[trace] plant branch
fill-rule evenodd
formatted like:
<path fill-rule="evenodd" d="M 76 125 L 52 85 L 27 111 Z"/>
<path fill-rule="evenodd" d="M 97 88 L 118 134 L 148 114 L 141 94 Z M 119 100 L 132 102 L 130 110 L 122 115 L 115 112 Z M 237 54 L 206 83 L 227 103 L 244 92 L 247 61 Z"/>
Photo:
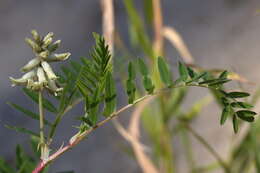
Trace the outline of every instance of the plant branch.
<path fill-rule="evenodd" d="M 203 87 L 207 88 L 208 87 L 197 85 L 193 85 L 189 84 L 191 85 L 175 85 L 171 87 L 161 89 L 157 91 L 152 94 L 148 94 L 134 101 L 134 103 L 130 104 L 127 105 L 118 110 L 105 119 L 101 121 L 87 130 L 83 132 L 79 132 L 70 139 L 69 144 L 68 144 L 64 147 L 62 147 L 57 151 L 51 155 L 47 158 L 41 161 L 32 173 L 39 173 L 50 163 L 56 159 L 64 153 L 72 148 L 82 141 L 82 140 L 96 129 L 102 126 L 111 120 L 116 117 L 121 113 L 132 107 L 138 103 L 149 98 L 153 96 L 157 96 L 166 92 L 170 91 L 171 89 L 183 87 L 192 86 Z M 227 168 L 226 164 L 221 159 L 214 150 L 214 149 L 207 144 L 203 138 L 202 138 L 193 131 L 192 131 L 195 137 L 202 141 L 205 146 L 212 152 L 225 168 Z M 227 172 L 225 173 L 229 173 L 231 172 Z"/>

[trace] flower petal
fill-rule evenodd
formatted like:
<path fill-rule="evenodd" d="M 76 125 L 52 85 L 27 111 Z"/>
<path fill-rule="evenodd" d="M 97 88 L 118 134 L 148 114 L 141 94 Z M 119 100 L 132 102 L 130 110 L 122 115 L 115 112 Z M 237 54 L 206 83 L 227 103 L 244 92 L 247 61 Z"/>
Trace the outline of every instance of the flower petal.
<path fill-rule="evenodd" d="M 40 59 L 39 58 L 35 58 L 31 60 L 25 65 L 25 66 L 21 68 L 21 71 L 26 72 L 30 71 L 31 70 L 40 64 Z"/>
<path fill-rule="evenodd" d="M 53 71 L 50 65 L 45 61 L 44 61 L 40 63 L 42 64 L 41 65 L 45 72 L 47 76 L 50 80 L 57 79 L 57 77 Z"/>

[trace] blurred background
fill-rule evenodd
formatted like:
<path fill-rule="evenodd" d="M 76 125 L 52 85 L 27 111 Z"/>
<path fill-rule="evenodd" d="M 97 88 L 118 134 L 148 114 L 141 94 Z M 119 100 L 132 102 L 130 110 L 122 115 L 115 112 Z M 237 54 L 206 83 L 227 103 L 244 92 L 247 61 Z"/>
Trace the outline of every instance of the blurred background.
<path fill-rule="evenodd" d="M 30 36 L 31 29 L 36 29 L 42 34 L 51 31 L 55 33 L 55 38 L 62 40 L 61 52 L 68 51 L 72 53 L 71 59 L 77 59 L 81 56 L 87 56 L 94 42 L 92 32 L 102 33 L 102 13 L 99 0 L 46 0 L 42 1 L 28 0 L 24 1 L 12 0 L 0 0 L 0 56 L 1 60 L 0 67 L 1 71 L 0 76 L 1 83 L 0 88 L 0 155 L 12 163 L 15 154 L 14 147 L 18 143 L 28 147 L 28 136 L 19 134 L 4 127 L 3 124 L 11 124 L 31 128 L 37 131 L 38 124 L 34 121 L 25 118 L 5 103 L 11 101 L 36 110 L 37 108 L 21 91 L 19 87 L 12 88 L 8 76 L 20 77 L 19 68 L 33 56 L 30 49 L 24 42 L 24 38 Z M 168 26 L 173 26 L 180 33 L 195 59 L 196 63 L 207 68 L 221 68 L 237 72 L 249 80 L 259 84 L 260 62 L 260 14 L 256 14 L 260 7 L 260 0 L 185 0 L 161 0 L 164 19 L 164 23 Z M 56 161 L 50 168 L 50 173 L 67 170 L 73 170 L 78 173 L 105 173 L 137 173 L 141 171 L 136 161 L 124 153 L 123 146 L 127 144 L 110 123 L 97 130 L 71 152 L 67 153 Z M 198 132 L 207 139 L 218 152 L 223 153 L 229 149 L 229 140 L 233 133 L 231 124 L 226 124 L 223 128 L 218 124 L 220 111 L 215 104 L 210 104 L 199 118 L 193 125 Z M 128 20 L 125 8 L 121 0 L 115 0 L 115 13 L 116 29 L 128 46 L 130 41 L 128 37 Z M 53 146 L 58 147 L 77 131 L 71 126 L 76 125 L 73 116 L 80 113 L 76 110 L 66 116 L 58 128 L 57 142 Z M 214 159 L 195 141 L 192 146 L 196 148 L 196 158 L 200 160 L 202 164 Z M 175 151 L 179 166 L 179 173 L 186 173 L 182 151 Z M 166 54 L 176 62 L 177 53 L 166 41 Z M 190 101 L 200 98 L 204 91 L 195 90 L 189 94 Z M 141 15 L 143 10 L 142 1 L 134 0 L 135 4 Z M 253 91 L 257 85 L 247 85 L 243 87 L 248 91 Z M 120 117 L 123 122 L 127 122 L 128 118 L 127 114 Z"/>

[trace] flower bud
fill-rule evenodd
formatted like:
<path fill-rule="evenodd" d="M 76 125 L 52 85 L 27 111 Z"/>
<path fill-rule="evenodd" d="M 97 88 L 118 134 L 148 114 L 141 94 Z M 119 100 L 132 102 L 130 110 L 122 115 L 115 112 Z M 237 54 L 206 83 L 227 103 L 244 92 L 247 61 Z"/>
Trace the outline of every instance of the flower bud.
<path fill-rule="evenodd" d="M 50 80 L 57 79 L 57 77 L 53 71 L 50 65 L 45 61 L 44 60 L 41 64 L 42 67 L 47 75 L 47 76 Z"/>
<path fill-rule="evenodd" d="M 42 83 L 38 82 L 32 82 L 31 85 L 30 85 L 32 90 L 37 91 L 42 90 L 43 86 Z"/>
<path fill-rule="evenodd" d="M 66 52 L 68 53 L 55 54 L 49 58 L 44 59 L 48 62 L 52 62 L 63 61 L 67 59 L 68 59 L 71 54 L 72 53 Z"/>
<path fill-rule="evenodd" d="M 31 47 L 34 52 L 38 52 L 42 49 L 40 47 L 37 43 L 32 40 L 28 38 L 25 38 L 25 42 Z"/>
<path fill-rule="evenodd" d="M 61 40 L 58 40 L 56 41 L 52 44 L 48 46 L 48 50 L 51 52 L 54 52 L 56 49 L 57 51 L 57 49 L 60 45 L 61 44 Z"/>
<path fill-rule="evenodd" d="M 27 83 L 27 86 L 25 86 L 29 89 L 32 89 L 33 87 L 33 85 L 34 83 L 32 79 L 29 79 Z"/>
<path fill-rule="evenodd" d="M 43 39 L 43 42 L 45 42 L 49 39 L 51 38 L 52 39 L 54 35 L 54 33 L 53 32 L 49 32 Z"/>
<path fill-rule="evenodd" d="M 59 61 L 63 61 L 67 59 L 68 59 L 71 54 L 72 53 L 66 52 L 68 53 L 54 54 L 54 59 L 58 60 Z"/>
<path fill-rule="evenodd" d="M 38 82 L 43 85 L 43 86 L 47 84 L 47 82 L 44 71 L 41 67 L 38 67 L 37 72 Z"/>
<path fill-rule="evenodd" d="M 12 85 L 10 86 L 22 85 L 26 85 L 27 84 L 27 80 L 23 78 L 20 78 L 16 79 L 12 77 L 9 77 L 10 81 L 11 79 Z"/>
<path fill-rule="evenodd" d="M 64 89 L 62 88 L 58 88 L 55 81 L 54 80 L 50 80 L 49 78 L 48 83 L 48 90 L 49 88 L 51 92 L 53 92 L 56 97 L 57 95 L 57 93 L 62 91 Z"/>
<path fill-rule="evenodd" d="M 35 78 L 36 74 L 34 70 L 33 70 L 31 71 L 30 71 L 26 73 L 22 76 L 22 78 L 28 80 L 29 79 L 33 79 L 34 76 Z"/>
<path fill-rule="evenodd" d="M 49 56 L 49 51 L 47 50 L 42 52 L 39 54 L 39 57 L 45 59 Z"/>
<path fill-rule="evenodd" d="M 16 79 L 12 77 L 9 77 L 12 83 L 12 86 L 19 85 L 26 85 L 29 79 L 33 79 L 33 76 L 34 78 L 36 74 L 35 71 L 31 71 L 29 72 L 28 72 L 25 74 L 20 78 Z"/>
<path fill-rule="evenodd" d="M 48 47 L 52 42 L 53 39 L 51 37 L 49 38 L 44 41 L 43 42 L 42 48 L 44 48 L 44 49 Z"/>
<path fill-rule="evenodd" d="M 40 59 L 39 58 L 35 58 L 31 60 L 23 67 L 22 67 L 21 71 L 26 72 L 30 71 L 31 70 L 37 66 L 39 65 L 40 61 Z"/>
<path fill-rule="evenodd" d="M 40 43 L 41 40 L 40 36 L 36 30 L 32 30 L 31 33 L 34 39 L 37 43 Z"/>

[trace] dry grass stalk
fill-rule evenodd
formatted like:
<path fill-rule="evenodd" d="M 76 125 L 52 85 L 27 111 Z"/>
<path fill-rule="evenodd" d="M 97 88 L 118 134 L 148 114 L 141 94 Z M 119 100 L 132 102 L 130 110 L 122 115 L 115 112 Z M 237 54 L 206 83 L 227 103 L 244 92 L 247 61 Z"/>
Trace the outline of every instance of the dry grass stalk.
<path fill-rule="evenodd" d="M 137 105 L 131 117 L 130 124 L 128 129 L 130 129 L 128 131 L 123 128 L 121 124 L 117 121 L 112 122 L 114 123 L 116 128 L 123 137 L 131 143 L 134 153 L 139 164 L 141 168 L 144 173 L 159 173 L 159 172 L 150 159 L 144 151 L 148 149 L 139 141 L 140 132 L 140 128 L 139 127 L 141 114 L 146 106 L 152 101 L 154 97 L 152 97 Z"/>
<path fill-rule="evenodd" d="M 163 37 L 162 33 L 163 25 L 163 20 L 162 16 L 160 0 L 153 0 L 153 10 L 154 18 L 153 22 L 154 26 L 154 41 L 153 46 L 156 53 L 160 55 L 163 53 Z"/>
<path fill-rule="evenodd" d="M 104 39 L 105 37 L 106 42 L 109 46 L 110 51 L 113 56 L 114 40 L 114 13 L 113 0 L 101 0 L 101 3 L 103 11 L 103 15 L 102 19 L 103 23 L 103 29 Z"/>
<path fill-rule="evenodd" d="M 181 36 L 173 27 L 164 27 L 163 30 L 163 36 L 171 42 L 172 44 L 177 50 L 183 59 L 186 64 L 192 64 L 194 63 L 194 59 L 191 54 L 189 50 Z"/>

